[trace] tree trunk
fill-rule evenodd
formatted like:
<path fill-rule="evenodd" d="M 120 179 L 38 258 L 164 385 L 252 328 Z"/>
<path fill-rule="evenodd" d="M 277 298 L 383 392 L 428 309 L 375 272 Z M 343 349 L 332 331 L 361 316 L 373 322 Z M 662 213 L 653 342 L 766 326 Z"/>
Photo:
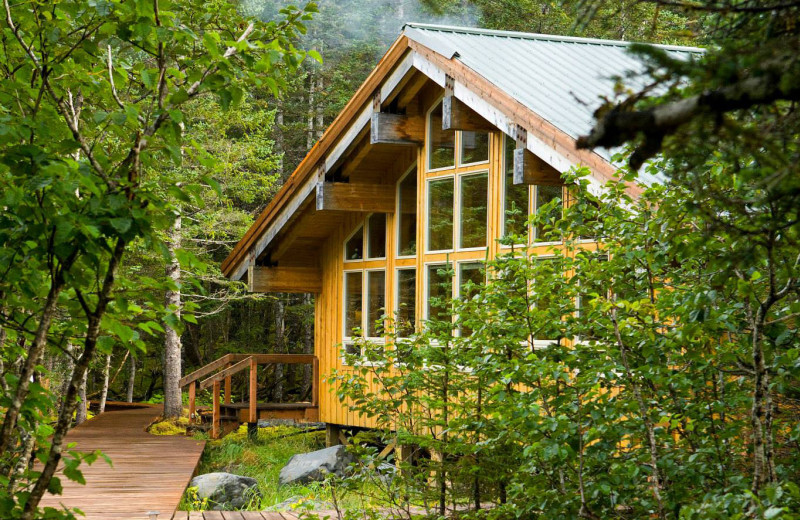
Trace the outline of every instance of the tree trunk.
<path fill-rule="evenodd" d="M 103 383 L 100 398 L 99 408 L 98 413 L 103 413 L 105 410 L 109 386 L 110 369 L 112 356 L 111 353 L 107 354 L 104 368 L 103 373 Z"/>
<path fill-rule="evenodd" d="M 181 375 L 181 337 L 169 324 L 165 324 L 165 342 L 164 385 L 164 416 L 178 418 L 182 413 L 182 402 L 179 382 Z M 166 274 L 174 288 L 166 290 L 165 304 L 174 314 L 176 319 L 180 320 L 181 302 L 180 284 L 181 280 L 180 266 L 176 254 L 181 244 L 181 216 L 177 215 L 169 234 L 167 246 L 169 250 L 170 261 L 166 268 Z"/>
<path fill-rule="evenodd" d="M 276 300 L 275 311 L 275 353 L 284 353 L 285 349 L 285 305 L 281 296 Z M 283 381 L 284 367 L 280 364 L 276 364 L 274 372 L 275 383 L 273 390 L 273 398 L 274 402 L 282 402 L 283 398 Z"/>
<path fill-rule="evenodd" d="M 307 136 L 306 149 L 307 151 L 311 149 L 314 143 L 314 126 L 316 110 L 316 69 L 313 65 L 310 67 L 308 79 L 309 83 L 308 112 L 307 125 Z"/>
<path fill-rule="evenodd" d="M 133 402 L 134 390 L 135 386 L 136 366 L 136 362 L 135 358 L 132 354 L 129 359 L 130 362 L 129 367 L 129 377 L 127 387 L 127 393 L 126 400 L 129 404 Z"/>
<path fill-rule="evenodd" d="M 75 418 L 75 422 L 76 426 L 81 424 L 87 420 L 88 416 L 88 409 L 86 391 L 88 368 L 83 370 L 83 373 L 79 375 L 80 379 L 79 383 L 78 398 L 79 401 L 77 407 Z"/>

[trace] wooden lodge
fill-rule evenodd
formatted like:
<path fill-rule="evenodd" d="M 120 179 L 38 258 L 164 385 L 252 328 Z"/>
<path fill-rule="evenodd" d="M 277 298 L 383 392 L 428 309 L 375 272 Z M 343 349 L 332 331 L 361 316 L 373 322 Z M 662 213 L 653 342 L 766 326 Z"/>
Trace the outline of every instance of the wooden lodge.
<path fill-rule="evenodd" d="M 295 356 L 286 362 L 313 362 L 315 382 L 313 402 L 307 403 L 301 415 L 335 426 L 371 427 L 369 420 L 347 410 L 323 378 L 334 369 L 347 370 L 342 351 L 354 349 L 352 331 L 357 329 L 380 343 L 374 322 L 382 315 L 396 315 L 420 328 L 431 313 L 428 303 L 438 290 L 437 271 L 447 261 L 455 270 L 454 298 L 463 283 L 480 275 L 481 262 L 503 251 L 498 241 L 515 223 L 507 217 L 512 207 L 527 209 L 528 214 L 552 199 L 568 200 L 560 174 L 579 164 L 592 169 L 591 190 L 600 186 L 616 174 L 608 153 L 575 149 L 575 139 L 589 130 L 600 95 L 613 95 L 614 78 L 642 66 L 626 52 L 628 43 L 472 29 L 409 24 L 341 113 L 223 263 L 222 270 L 230 279 L 246 280 L 252 292 L 315 294 L 315 356 Z M 255 373 L 258 363 L 279 362 L 279 357 L 261 354 L 222 361 L 212 370 L 185 377 L 192 393 L 201 379 L 216 390 L 215 412 L 225 407 L 218 396 L 232 373 L 246 368 Z M 262 416 L 254 397 L 247 406 L 228 407 L 244 421 Z M 527 245 L 533 254 L 544 253 L 548 246 L 531 229 Z M 675 56 L 698 51 L 692 48 L 664 47 Z"/>

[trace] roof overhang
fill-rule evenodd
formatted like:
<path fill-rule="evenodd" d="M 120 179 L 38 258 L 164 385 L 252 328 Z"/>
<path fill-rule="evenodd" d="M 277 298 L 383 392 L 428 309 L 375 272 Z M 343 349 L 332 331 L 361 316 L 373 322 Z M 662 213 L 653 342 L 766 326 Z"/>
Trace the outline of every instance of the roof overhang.
<path fill-rule="evenodd" d="M 223 262 L 221 268 L 224 275 L 233 280 L 243 279 L 250 267 L 280 233 L 299 209 L 306 206 L 315 193 L 316 186 L 346 155 L 357 138 L 361 136 L 370 123 L 374 102 L 387 100 L 417 70 L 440 86 L 445 87 L 447 77 L 451 78 L 453 95 L 501 131 L 510 136 L 524 135 L 526 148 L 559 172 L 564 172 L 576 165 L 588 166 L 592 173 L 592 181 L 597 187 L 616 177 L 616 167 L 593 151 L 576 149 L 575 139 L 543 118 L 461 62 L 455 49 L 432 48 L 426 45 L 424 34 L 409 25 L 387 52 L 376 67 L 265 209 Z M 636 194 L 640 189 L 632 185 L 629 189 Z"/>

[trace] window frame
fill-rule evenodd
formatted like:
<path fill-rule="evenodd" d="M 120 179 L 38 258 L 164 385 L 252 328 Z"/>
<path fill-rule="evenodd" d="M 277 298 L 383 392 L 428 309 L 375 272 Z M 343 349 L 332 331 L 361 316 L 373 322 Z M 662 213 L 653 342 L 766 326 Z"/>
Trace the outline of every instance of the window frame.
<path fill-rule="evenodd" d="M 457 183 L 457 176 L 454 172 L 444 175 L 440 175 L 425 179 L 425 193 L 424 216 L 425 220 L 424 229 L 424 240 L 425 244 L 424 254 L 428 254 L 447 253 L 455 251 L 456 240 L 457 214 L 456 209 L 458 188 Z M 447 179 L 451 179 L 453 183 L 453 219 L 452 246 L 448 249 L 430 249 L 431 211 L 430 197 L 431 193 L 430 187 L 431 183 Z"/>
<path fill-rule="evenodd" d="M 555 343 L 559 343 L 561 341 L 558 339 L 536 339 L 530 336 L 529 340 L 531 345 L 533 345 L 533 348 L 537 350 L 544 349 Z M 557 258 L 557 255 L 553 254 L 547 254 L 543 255 L 535 255 L 535 261 L 538 262 L 551 260 Z M 536 303 L 532 297 L 531 299 L 532 301 L 531 306 L 535 307 Z M 534 278 L 533 282 L 534 286 L 536 282 Z M 535 290 L 534 288 L 530 288 L 530 290 Z"/>
<path fill-rule="evenodd" d="M 400 280 L 399 271 L 415 271 L 414 297 L 414 330 L 412 334 L 418 333 L 419 329 L 420 320 L 418 319 L 419 311 L 417 303 L 419 301 L 417 287 L 418 283 L 418 270 L 416 265 L 411 266 L 396 266 L 394 269 L 395 273 L 394 280 L 394 303 L 393 301 L 395 315 L 400 309 L 400 296 L 401 292 L 399 286 Z M 397 333 L 397 337 L 401 339 L 407 339 L 411 336 L 401 336 Z"/>
<path fill-rule="evenodd" d="M 487 249 L 490 239 L 489 226 L 490 216 L 490 178 L 489 169 L 456 174 L 456 181 L 454 197 L 454 249 L 451 251 L 481 251 Z M 486 175 L 486 217 L 484 229 L 485 229 L 485 245 L 474 247 L 460 247 L 462 235 L 462 228 L 461 224 L 462 220 L 462 182 L 463 178 L 475 176 Z"/>
<path fill-rule="evenodd" d="M 486 269 L 486 262 L 478 259 L 465 259 L 454 262 L 454 274 L 453 287 L 454 299 L 461 300 L 462 296 L 461 292 L 462 284 L 462 265 L 475 264 L 480 265 L 484 276 L 484 285 L 488 281 Z M 455 331 L 454 335 L 458 337 L 462 337 L 462 331 L 460 327 L 455 327 Z M 454 320 L 458 320 L 456 316 L 453 316 Z"/>
<path fill-rule="evenodd" d="M 368 272 L 384 272 L 384 315 L 388 309 L 388 303 L 387 294 L 388 280 L 386 267 L 367 268 L 343 269 L 342 274 L 342 296 L 341 301 L 342 305 L 341 334 L 342 339 L 341 344 L 340 359 L 343 366 L 360 366 L 369 364 L 365 361 L 364 351 L 359 348 L 358 356 L 360 360 L 354 364 L 348 364 L 347 359 L 347 346 L 354 346 L 356 341 L 365 340 L 386 347 L 386 335 L 379 337 L 367 336 L 369 313 L 369 301 Z M 360 273 L 362 285 L 361 290 L 361 321 L 360 325 L 362 336 L 354 336 L 348 335 L 347 322 L 347 274 Z"/>
<path fill-rule="evenodd" d="M 418 233 L 415 233 L 415 254 L 409 255 L 399 255 L 400 251 L 401 213 L 400 206 L 402 202 L 400 194 L 401 192 L 401 186 L 408 176 L 413 174 L 417 175 L 417 185 L 415 197 L 416 198 L 415 205 L 418 210 L 419 206 L 419 197 L 420 193 L 419 184 L 419 172 L 417 168 L 417 161 L 400 177 L 396 184 L 396 196 L 395 219 L 396 223 L 395 236 L 394 256 L 398 259 L 414 259 L 420 251 L 420 238 Z M 419 219 L 419 213 L 416 214 L 415 224 Z"/>
<path fill-rule="evenodd" d="M 342 244 L 343 246 L 342 256 L 345 263 L 352 263 L 363 262 L 366 260 L 365 255 L 365 247 L 366 239 L 365 241 L 366 222 L 362 221 L 347 235 Z M 352 238 L 360 231 L 358 230 L 362 230 L 362 258 L 358 259 L 349 259 L 347 256 L 347 245 Z"/>
<path fill-rule="evenodd" d="M 364 252 L 363 257 L 363 261 L 375 261 L 386 260 L 388 256 L 387 251 L 389 244 L 387 239 L 389 234 L 389 228 L 388 215 L 384 213 L 377 213 L 373 212 L 368 214 L 364 219 L 364 230 L 363 239 L 364 243 L 362 247 Z M 384 219 L 384 255 L 380 257 L 372 257 L 368 255 L 369 251 L 369 237 L 370 229 L 369 220 L 376 215 L 382 215 Z"/>

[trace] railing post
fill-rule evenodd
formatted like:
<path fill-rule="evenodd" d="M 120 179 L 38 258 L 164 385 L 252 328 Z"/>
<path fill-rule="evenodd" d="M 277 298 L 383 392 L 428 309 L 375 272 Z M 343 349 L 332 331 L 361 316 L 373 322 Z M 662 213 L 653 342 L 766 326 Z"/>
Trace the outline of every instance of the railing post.
<path fill-rule="evenodd" d="M 221 418 L 220 417 L 221 413 L 220 402 L 220 382 L 216 379 L 213 384 L 213 404 L 211 437 L 215 439 L 219 438 Z"/>
<path fill-rule="evenodd" d="M 195 417 L 196 409 L 196 397 L 197 381 L 192 381 L 189 385 L 188 393 L 189 403 L 189 413 L 190 421 L 194 421 Z"/>
<path fill-rule="evenodd" d="M 258 419 L 257 416 L 257 362 L 255 358 L 250 358 L 249 387 L 249 423 L 256 423 Z"/>
<path fill-rule="evenodd" d="M 317 357 L 314 356 L 312 364 L 312 393 L 311 391 L 312 406 L 318 406 L 319 372 L 319 362 Z"/>
<path fill-rule="evenodd" d="M 231 404 L 231 376 L 227 376 L 225 379 L 225 385 L 224 404 Z M 229 364 L 225 366 L 228 368 L 233 365 Z"/>

